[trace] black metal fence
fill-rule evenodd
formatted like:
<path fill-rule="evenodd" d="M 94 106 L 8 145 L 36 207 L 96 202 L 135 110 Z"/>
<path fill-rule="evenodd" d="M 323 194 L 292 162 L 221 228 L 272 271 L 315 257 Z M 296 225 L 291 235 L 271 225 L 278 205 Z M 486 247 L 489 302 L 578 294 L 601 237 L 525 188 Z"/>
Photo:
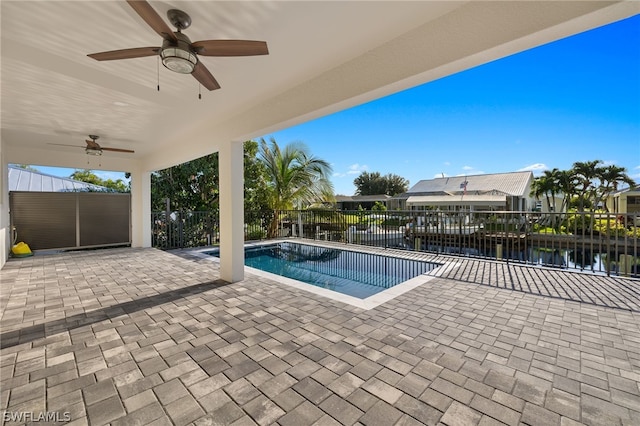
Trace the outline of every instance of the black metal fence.
<path fill-rule="evenodd" d="M 596 213 L 589 212 L 573 213 L 551 213 L 496 211 L 459 211 L 455 212 L 431 210 L 415 211 L 357 211 L 304 210 L 281 212 L 273 228 L 273 212 L 245 212 L 245 240 L 259 240 L 273 238 L 302 238 L 448 254 L 581 270 L 599 273 L 640 276 L 640 214 Z M 205 212 L 153 212 L 153 246 L 165 249 L 216 245 L 219 240 L 219 219 L 216 213 Z"/>
<path fill-rule="evenodd" d="M 220 236 L 219 228 L 220 222 L 218 212 L 204 211 L 175 211 L 152 212 L 152 246 L 165 250 L 170 249 L 187 248 L 218 245 Z M 273 217 L 273 213 L 268 211 L 256 211 L 254 212 L 245 212 L 245 240 L 261 240 L 267 238 L 267 227 Z"/>
<path fill-rule="evenodd" d="M 169 249 L 195 247 L 213 245 L 217 244 L 219 232 L 219 217 L 217 212 L 189 211 L 177 211 L 173 212 L 152 212 L 152 246 L 163 249 Z"/>

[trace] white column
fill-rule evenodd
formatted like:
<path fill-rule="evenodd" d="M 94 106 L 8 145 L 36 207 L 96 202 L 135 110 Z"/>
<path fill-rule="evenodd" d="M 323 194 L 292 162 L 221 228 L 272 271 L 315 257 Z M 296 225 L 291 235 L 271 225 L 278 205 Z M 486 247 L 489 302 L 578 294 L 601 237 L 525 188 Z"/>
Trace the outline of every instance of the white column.
<path fill-rule="evenodd" d="M 220 222 L 220 278 L 225 281 L 233 283 L 244 279 L 244 177 L 243 142 L 230 142 L 222 145 L 219 151 L 219 184 L 220 196 L 219 200 Z"/>
<path fill-rule="evenodd" d="M 151 247 L 151 172 L 137 170 L 131 172 L 131 217 L 132 247 Z"/>

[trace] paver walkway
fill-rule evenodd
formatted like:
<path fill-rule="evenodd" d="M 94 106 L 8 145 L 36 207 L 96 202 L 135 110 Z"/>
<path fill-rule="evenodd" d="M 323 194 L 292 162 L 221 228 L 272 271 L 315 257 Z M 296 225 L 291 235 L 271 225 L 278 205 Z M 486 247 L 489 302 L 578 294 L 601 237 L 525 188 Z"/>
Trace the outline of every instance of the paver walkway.
<path fill-rule="evenodd" d="M 217 265 L 206 260 L 149 249 L 109 249 L 10 260 L 0 274 L 0 407 L 4 424 L 25 424 L 32 416 L 76 425 L 165 424 L 396 425 L 423 424 L 640 425 L 640 314 L 637 308 L 637 281 L 528 268 L 510 267 L 467 259 L 450 272 L 373 309 L 367 311 L 249 274 L 241 283 L 227 284 L 218 280 Z M 521 283 L 512 289 L 499 283 Z M 506 272 L 510 280 L 496 278 Z"/>

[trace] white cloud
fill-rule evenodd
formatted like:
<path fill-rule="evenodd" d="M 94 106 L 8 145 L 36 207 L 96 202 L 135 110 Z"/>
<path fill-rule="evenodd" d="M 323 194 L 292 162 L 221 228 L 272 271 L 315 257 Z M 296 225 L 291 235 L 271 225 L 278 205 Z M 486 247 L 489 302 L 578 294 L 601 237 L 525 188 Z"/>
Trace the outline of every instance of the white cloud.
<path fill-rule="evenodd" d="M 433 176 L 434 179 L 438 178 L 449 177 L 449 175 L 444 173 L 438 173 Z"/>
<path fill-rule="evenodd" d="M 448 166 L 452 164 L 448 161 L 447 161 L 443 163 L 445 164 L 443 165 Z"/>
<path fill-rule="evenodd" d="M 368 166 L 366 165 L 361 165 L 357 163 L 348 166 L 347 171 L 343 172 L 334 172 L 332 176 L 332 177 L 337 178 L 343 178 L 348 176 L 349 175 L 358 175 L 364 171 L 368 170 Z"/>
<path fill-rule="evenodd" d="M 462 167 L 463 173 L 456 174 L 455 176 L 466 176 L 470 174 L 475 175 L 481 174 L 485 174 L 485 172 L 480 170 L 476 170 L 474 167 L 466 165 Z"/>
<path fill-rule="evenodd" d="M 486 173 L 483 171 L 478 170 L 474 170 L 473 173 L 473 175 L 477 175 L 484 174 Z M 461 173 L 463 174 L 458 174 L 455 176 L 466 176 L 469 174 L 465 173 Z"/>
<path fill-rule="evenodd" d="M 541 175 L 543 171 L 548 170 L 549 170 L 549 168 L 546 164 L 542 163 L 536 163 L 529 165 L 522 168 L 517 171 L 532 171 L 536 176 Z"/>
<path fill-rule="evenodd" d="M 366 165 L 361 165 L 357 163 L 356 163 L 349 166 L 349 171 L 348 169 L 347 174 L 359 174 L 364 171 L 368 170 L 368 166 Z"/>

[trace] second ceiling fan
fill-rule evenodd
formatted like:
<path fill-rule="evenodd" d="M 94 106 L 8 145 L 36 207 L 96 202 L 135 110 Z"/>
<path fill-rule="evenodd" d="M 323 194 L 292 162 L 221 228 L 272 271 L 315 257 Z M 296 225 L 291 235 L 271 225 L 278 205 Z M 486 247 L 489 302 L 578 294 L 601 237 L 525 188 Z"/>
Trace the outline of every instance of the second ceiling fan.
<path fill-rule="evenodd" d="M 205 40 L 193 42 L 181 31 L 191 26 L 191 19 L 188 14 L 180 10 L 172 9 L 167 12 L 167 16 L 172 25 L 178 29 L 174 33 L 147 1 L 141 0 L 127 0 L 127 2 L 151 28 L 163 38 L 162 47 L 141 47 L 96 53 L 87 55 L 96 60 L 100 61 L 126 59 L 160 55 L 164 66 L 172 71 L 185 74 L 191 74 L 208 90 L 220 89 L 220 85 L 199 59 L 197 55 L 206 56 L 242 56 L 265 55 L 269 54 L 266 42 L 262 41 L 242 40 Z"/>

